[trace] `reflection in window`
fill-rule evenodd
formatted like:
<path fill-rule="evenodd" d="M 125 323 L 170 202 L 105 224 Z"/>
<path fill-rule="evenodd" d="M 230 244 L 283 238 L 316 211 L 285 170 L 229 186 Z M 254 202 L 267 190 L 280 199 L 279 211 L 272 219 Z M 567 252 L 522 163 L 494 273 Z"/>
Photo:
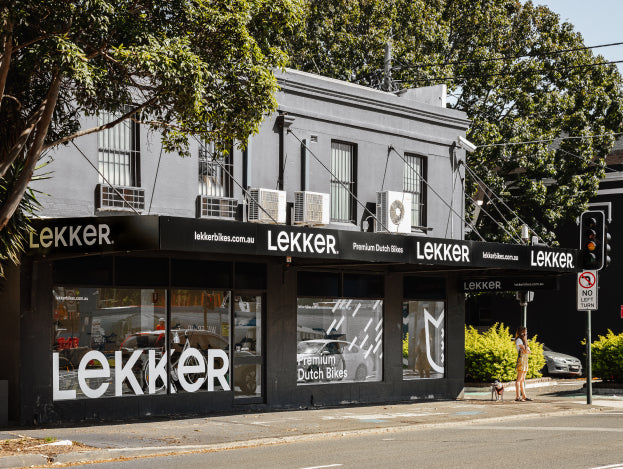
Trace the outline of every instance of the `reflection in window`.
<path fill-rule="evenodd" d="M 370 299 L 332 299 L 298 298 L 297 317 L 297 385 L 310 384 L 348 382 L 365 382 L 380 381 L 382 377 L 383 300 Z"/>
<path fill-rule="evenodd" d="M 108 397 L 128 394 L 132 395 L 144 393 L 147 388 L 145 380 L 145 370 L 148 353 L 133 354 L 137 351 L 154 350 L 161 354 L 165 345 L 165 330 L 163 330 L 166 314 L 166 292 L 161 289 L 66 288 L 56 286 L 53 290 L 54 296 L 53 362 L 56 366 L 54 371 L 56 399 L 71 399 L 85 397 Z M 119 357 L 130 369 L 123 380 L 114 380 L 117 370 L 114 363 Z"/>
<path fill-rule="evenodd" d="M 403 303 L 403 379 L 438 378 L 444 377 L 444 348 L 445 344 L 444 337 L 445 330 L 444 319 L 444 301 L 408 301 Z"/>
<path fill-rule="evenodd" d="M 171 327 L 166 326 L 166 291 L 161 289 L 103 288 L 71 288 L 54 286 L 53 386 L 54 400 L 166 393 L 169 385 L 171 392 L 184 392 L 230 390 L 229 381 L 230 348 L 229 343 L 230 293 L 226 291 L 184 290 L 172 290 L 171 307 Z M 165 352 L 168 333 L 170 353 Z M 170 374 L 167 374 L 167 356 L 169 360 Z"/>
<path fill-rule="evenodd" d="M 262 313 L 262 296 L 235 296 L 234 301 L 234 364 L 234 389 L 236 397 L 252 397 L 261 395 L 262 359 L 262 327 L 261 323 Z"/>

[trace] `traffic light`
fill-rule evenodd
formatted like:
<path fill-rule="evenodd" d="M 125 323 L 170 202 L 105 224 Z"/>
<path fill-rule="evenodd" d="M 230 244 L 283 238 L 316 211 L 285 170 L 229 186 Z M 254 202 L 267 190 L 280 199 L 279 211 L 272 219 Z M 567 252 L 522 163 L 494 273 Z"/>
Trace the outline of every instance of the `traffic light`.
<path fill-rule="evenodd" d="M 606 236 L 604 212 L 595 210 L 593 211 L 586 211 L 581 214 L 580 223 L 580 251 L 582 268 L 592 270 L 601 270 L 604 266 Z"/>

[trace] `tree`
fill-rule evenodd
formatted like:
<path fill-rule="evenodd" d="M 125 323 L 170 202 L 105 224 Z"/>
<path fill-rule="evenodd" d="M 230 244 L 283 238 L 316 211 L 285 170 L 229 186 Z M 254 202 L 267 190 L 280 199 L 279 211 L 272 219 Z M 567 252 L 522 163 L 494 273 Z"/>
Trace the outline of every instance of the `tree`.
<path fill-rule="evenodd" d="M 495 241 L 518 241 L 522 219 L 542 238 L 552 242 L 555 238 L 554 231 L 562 222 L 575 219 L 595 193 L 604 174 L 604 159 L 622 128 L 623 112 L 622 81 L 617 69 L 584 45 L 581 35 L 547 8 L 513 0 L 307 0 L 305 14 L 305 26 L 293 40 L 290 49 L 292 67 L 376 87 L 383 87 L 384 47 L 391 40 L 394 60 L 391 71 L 394 85 L 403 88 L 448 84 L 449 106 L 466 112 L 472 122 L 467 136 L 479 149 L 468 155 L 467 194 L 467 221 L 474 224 L 482 236 Z M 469 200 L 477 196 L 483 200 L 482 210 Z M 503 230 L 486 215 L 485 211 L 499 222 L 508 222 Z M 518 213 L 517 218 L 504 208 L 504 203 Z"/>
<path fill-rule="evenodd" d="M 245 142 L 257 129 L 264 115 L 276 108 L 274 67 L 284 67 L 286 56 L 280 47 L 300 19 L 298 0 L 226 0 L 217 1 L 189 0 L 39 0 L 1 0 L 0 5 L 0 187 L 0 220 L 1 256 L 15 260 L 15 252 L 20 250 L 27 225 L 27 212 L 32 206 L 27 187 L 44 152 L 81 136 L 109 128 L 126 119 L 133 119 L 161 132 L 165 150 L 187 155 L 189 138 L 197 134 L 225 148 L 233 140 Z M 98 114 L 102 110 L 118 116 L 114 121 L 89 129 L 80 129 L 80 117 Z M 10 253 L 5 250 L 8 245 L 14 247 Z"/>

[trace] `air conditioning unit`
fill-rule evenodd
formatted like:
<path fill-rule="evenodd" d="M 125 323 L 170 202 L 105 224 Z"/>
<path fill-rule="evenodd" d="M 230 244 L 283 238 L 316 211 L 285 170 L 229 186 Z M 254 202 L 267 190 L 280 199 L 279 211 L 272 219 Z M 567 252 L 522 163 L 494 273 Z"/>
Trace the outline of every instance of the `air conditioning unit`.
<path fill-rule="evenodd" d="M 145 192 L 143 188 L 137 187 L 116 186 L 112 187 L 105 184 L 97 184 L 95 194 L 96 198 L 95 203 L 96 209 L 108 211 L 143 211 L 145 207 Z"/>
<path fill-rule="evenodd" d="M 213 218 L 234 220 L 236 217 L 238 202 L 236 199 L 230 198 L 206 196 L 199 195 L 197 199 L 197 216 L 200 218 Z"/>
<path fill-rule="evenodd" d="M 260 223 L 277 223 L 282 224 L 286 222 L 286 191 L 273 190 L 261 188 L 249 189 L 248 202 L 248 221 Z"/>
<path fill-rule="evenodd" d="M 403 233 L 411 233 L 411 215 L 412 195 L 409 193 L 386 191 L 377 193 L 377 203 L 376 212 L 377 220 L 375 226 L 375 232 Z"/>
<path fill-rule="evenodd" d="M 329 204 L 330 198 L 329 194 L 306 191 L 298 191 L 294 193 L 295 197 L 294 208 L 294 224 L 307 225 L 314 225 L 319 226 L 324 225 L 328 225 L 330 220 L 330 206 Z"/>

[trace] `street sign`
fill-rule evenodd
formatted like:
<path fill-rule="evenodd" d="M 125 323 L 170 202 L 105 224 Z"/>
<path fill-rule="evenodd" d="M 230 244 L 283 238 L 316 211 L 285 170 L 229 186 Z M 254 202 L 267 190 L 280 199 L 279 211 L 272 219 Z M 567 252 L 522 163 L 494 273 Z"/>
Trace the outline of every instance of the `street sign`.
<path fill-rule="evenodd" d="M 597 270 L 586 270 L 577 274 L 577 311 L 589 311 L 598 309 L 597 276 Z"/>

